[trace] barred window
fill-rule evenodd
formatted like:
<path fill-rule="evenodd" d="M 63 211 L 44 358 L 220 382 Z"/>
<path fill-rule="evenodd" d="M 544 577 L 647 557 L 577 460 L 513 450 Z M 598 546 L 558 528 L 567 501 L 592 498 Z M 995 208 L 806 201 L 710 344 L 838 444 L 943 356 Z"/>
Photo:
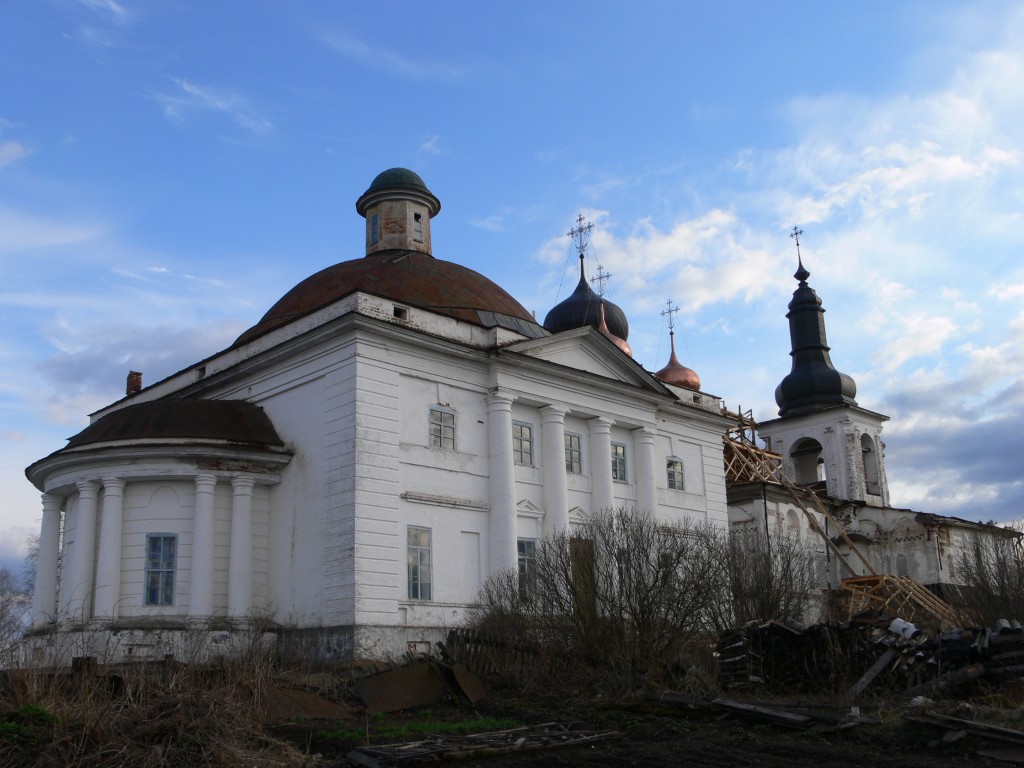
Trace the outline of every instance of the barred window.
<path fill-rule="evenodd" d="M 682 460 L 676 457 L 669 457 L 666 462 L 668 488 L 675 490 L 684 490 L 684 472 Z"/>
<path fill-rule="evenodd" d="M 581 439 L 580 435 L 569 433 L 565 433 L 564 438 L 566 471 L 570 474 L 582 474 L 582 460 Z"/>
<path fill-rule="evenodd" d="M 522 422 L 513 422 L 513 451 L 515 464 L 527 466 L 533 466 L 533 448 L 532 425 Z"/>
<path fill-rule="evenodd" d="M 408 581 L 408 599 L 413 600 L 431 601 L 432 572 L 431 565 L 431 529 L 410 526 L 407 530 L 407 559 Z"/>
<path fill-rule="evenodd" d="M 452 410 L 439 406 L 432 406 L 429 411 L 430 446 L 451 450 L 456 448 L 455 438 L 455 414 Z"/>
<path fill-rule="evenodd" d="M 613 480 L 617 482 L 627 482 L 626 445 L 618 443 L 611 443 L 611 454 L 612 476 Z"/>
<path fill-rule="evenodd" d="M 152 606 L 173 606 L 176 563 L 177 536 L 166 534 L 147 534 L 146 541 L 145 581 L 145 604 Z"/>

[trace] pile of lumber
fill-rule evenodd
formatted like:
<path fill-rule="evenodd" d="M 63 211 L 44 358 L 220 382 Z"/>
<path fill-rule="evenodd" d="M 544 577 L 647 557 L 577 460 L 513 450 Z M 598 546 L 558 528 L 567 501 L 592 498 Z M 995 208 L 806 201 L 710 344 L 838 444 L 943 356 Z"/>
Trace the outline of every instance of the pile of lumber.
<path fill-rule="evenodd" d="M 757 689 L 779 695 L 804 692 L 845 691 L 851 700 L 867 692 L 914 695 L 936 693 L 982 677 L 996 679 L 1024 674 L 1024 634 L 1017 623 L 1001 622 L 1002 627 L 987 629 L 965 628 L 942 634 L 930 634 L 901 619 L 869 611 L 843 623 L 806 626 L 792 620 L 751 623 L 721 635 L 717 644 L 720 666 L 720 682 L 723 690 Z"/>

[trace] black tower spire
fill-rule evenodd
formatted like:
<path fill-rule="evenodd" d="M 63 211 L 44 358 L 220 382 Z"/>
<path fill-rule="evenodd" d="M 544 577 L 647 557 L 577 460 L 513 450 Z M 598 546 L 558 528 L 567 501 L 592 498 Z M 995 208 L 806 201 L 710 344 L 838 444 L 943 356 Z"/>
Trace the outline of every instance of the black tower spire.
<path fill-rule="evenodd" d="M 806 282 L 811 273 L 803 265 L 799 250 L 799 237 L 803 232 L 794 226 L 791 236 L 797 243 L 798 269 L 794 276 L 799 284 L 788 307 L 792 364 L 791 371 L 777 387 L 775 395 L 780 417 L 802 414 L 842 405 L 856 406 L 856 385 L 852 377 L 836 370 L 831 361 L 827 344 L 822 301 Z"/>

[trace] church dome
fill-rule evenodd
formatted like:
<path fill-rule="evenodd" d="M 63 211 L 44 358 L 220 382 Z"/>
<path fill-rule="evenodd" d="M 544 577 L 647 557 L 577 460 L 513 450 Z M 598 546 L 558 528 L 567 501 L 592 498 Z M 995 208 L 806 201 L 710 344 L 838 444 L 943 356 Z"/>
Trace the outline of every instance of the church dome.
<path fill-rule="evenodd" d="M 603 300 L 605 320 L 609 331 L 615 336 L 625 341 L 628 337 L 629 327 L 625 314 L 617 305 L 599 296 L 591 287 L 586 278 L 581 260 L 579 283 L 572 294 L 549 311 L 543 323 L 545 329 L 552 333 L 558 333 L 583 327 L 589 325 L 599 330 L 601 323 L 601 305 Z"/>
<path fill-rule="evenodd" d="M 244 332 L 235 342 L 237 346 L 356 292 L 364 292 L 486 327 L 502 326 L 531 337 L 544 335 L 530 313 L 503 289 L 487 278 L 468 268 L 414 251 L 384 251 L 331 266 L 305 279 L 285 294 L 256 325 Z"/>
<path fill-rule="evenodd" d="M 357 212 L 367 220 L 365 257 L 342 262 L 326 268 L 302 281 L 289 291 L 252 327 L 240 335 L 233 346 L 238 346 L 356 292 L 362 292 L 486 327 L 500 326 L 532 338 L 545 334 L 529 312 L 506 291 L 484 276 L 466 267 L 434 258 L 431 252 L 430 221 L 440 210 L 441 204 L 415 172 L 404 168 L 391 168 L 377 175 L 356 203 Z"/>
<path fill-rule="evenodd" d="M 663 368 L 654 374 L 656 378 L 668 384 L 695 391 L 700 391 L 701 380 L 698 374 L 692 369 L 682 364 L 678 359 L 674 345 L 674 332 L 670 337 L 671 353 L 669 363 Z"/>
<path fill-rule="evenodd" d="M 603 335 L 617 347 L 628 356 L 632 357 L 631 348 L 626 340 L 612 333 L 608 327 L 606 315 L 606 303 L 601 299 L 600 308 L 600 321 L 598 331 Z"/>

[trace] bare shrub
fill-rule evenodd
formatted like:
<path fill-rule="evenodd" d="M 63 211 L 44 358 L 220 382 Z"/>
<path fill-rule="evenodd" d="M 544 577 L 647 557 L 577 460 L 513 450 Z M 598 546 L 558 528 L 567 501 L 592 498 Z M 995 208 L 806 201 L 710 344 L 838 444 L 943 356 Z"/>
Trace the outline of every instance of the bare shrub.
<path fill-rule="evenodd" d="M 739 625 L 754 620 L 791 618 L 804 621 L 814 618 L 810 614 L 818 608 L 813 559 L 813 553 L 808 550 L 798 536 L 779 528 L 768 535 L 762 530 L 732 532 L 727 545 L 727 561 L 731 588 L 734 599 L 730 624 Z"/>
<path fill-rule="evenodd" d="M 1024 533 L 1024 525 L 1009 526 L 1007 535 L 971 535 L 955 554 L 954 565 L 958 580 L 962 585 L 959 589 L 961 603 L 968 607 L 976 621 L 985 626 L 994 626 L 999 619 L 1013 619 L 1024 620 L 1024 590 L 1020 589 L 1024 581 L 1024 546 L 1018 534 Z"/>
<path fill-rule="evenodd" d="M 30 599 L 29 594 L 20 583 L 13 571 L 5 567 L 0 569 L 0 669 L 12 666 L 16 663 L 18 647 L 26 627 L 26 619 L 29 609 Z"/>
<path fill-rule="evenodd" d="M 620 510 L 596 516 L 589 526 L 586 539 L 564 532 L 539 542 L 536 558 L 527 572 L 503 572 L 491 577 L 485 584 L 470 620 L 472 627 L 533 659 L 517 683 L 542 682 L 623 690 L 691 670 L 694 659 L 706 653 L 708 641 L 723 616 L 730 615 L 729 581 L 721 557 L 723 532 L 710 526 L 684 523 L 665 524 L 648 515 Z"/>

